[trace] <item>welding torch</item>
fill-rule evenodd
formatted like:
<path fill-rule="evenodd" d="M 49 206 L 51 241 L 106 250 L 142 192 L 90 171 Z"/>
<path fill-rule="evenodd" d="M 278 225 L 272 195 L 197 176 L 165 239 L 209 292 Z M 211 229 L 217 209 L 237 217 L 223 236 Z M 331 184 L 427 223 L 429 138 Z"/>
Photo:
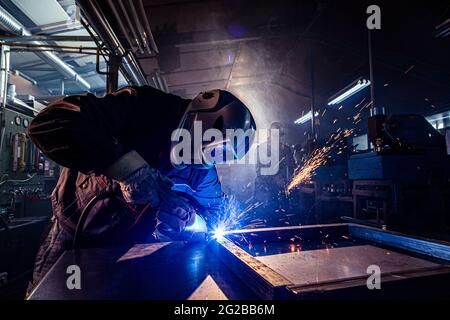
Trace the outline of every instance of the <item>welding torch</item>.
<path fill-rule="evenodd" d="M 211 239 L 212 233 L 208 230 L 210 229 L 204 217 L 208 216 L 208 213 L 206 209 L 200 205 L 193 195 L 193 191 L 190 192 L 186 190 L 191 190 L 186 184 L 174 184 L 171 189 L 176 192 L 179 196 L 183 197 L 195 208 L 196 212 L 193 223 L 189 225 L 181 232 L 174 232 L 170 227 L 165 224 L 158 222 L 155 233 L 158 239 L 162 241 L 181 241 L 196 242 L 207 241 Z"/>

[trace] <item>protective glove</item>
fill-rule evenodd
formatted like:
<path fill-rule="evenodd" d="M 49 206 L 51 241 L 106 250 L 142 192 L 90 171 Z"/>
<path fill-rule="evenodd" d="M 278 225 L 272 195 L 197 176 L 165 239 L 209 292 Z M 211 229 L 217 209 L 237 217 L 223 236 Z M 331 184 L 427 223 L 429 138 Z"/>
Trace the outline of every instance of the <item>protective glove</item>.
<path fill-rule="evenodd" d="M 192 205 L 184 198 L 171 189 L 173 184 L 170 179 L 161 174 L 158 170 L 151 168 L 134 150 L 121 158 L 106 170 L 105 175 L 115 179 L 119 184 L 124 198 L 126 202 L 132 205 L 140 205 L 149 203 L 151 207 L 157 209 L 157 217 L 159 221 L 160 228 L 170 230 L 173 232 L 181 232 L 188 226 L 194 223 L 196 211 Z"/>

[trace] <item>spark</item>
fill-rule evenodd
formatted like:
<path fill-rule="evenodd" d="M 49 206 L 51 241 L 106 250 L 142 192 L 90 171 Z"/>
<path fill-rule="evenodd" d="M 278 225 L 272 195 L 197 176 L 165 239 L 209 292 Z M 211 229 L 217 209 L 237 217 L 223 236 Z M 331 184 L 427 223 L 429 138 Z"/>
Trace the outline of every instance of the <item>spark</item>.
<path fill-rule="evenodd" d="M 225 234 L 225 230 L 220 226 L 218 227 L 216 227 L 213 232 L 213 239 L 217 240 L 218 239 L 223 238 Z"/>
<path fill-rule="evenodd" d="M 415 66 L 416 65 L 411 65 L 408 69 L 404 71 L 404 74 L 408 74 Z"/>
<path fill-rule="evenodd" d="M 300 184 L 310 180 L 320 166 L 326 164 L 331 157 L 330 154 L 333 149 L 347 137 L 350 136 L 354 133 L 354 129 L 347 129 L 343 130 L 340 127 L 336 132 L 332 134 L 323 147 L 315 148 L 312 153 L 306 160 L 303 166 L 297 169 L 294 176 L 290 182 L 287 186 L 287 190 L 288 192 Z"/>
<path fill-rule="evenodd" d="M 265 224 L 264 220 L 258 219 L 250 220 L 250 216 L 249 213 L 263 204 L 263 202 L 258 202 L 252 203 L 243 209 L 241 207 L 238 201 L 235 196 L 231 196 L 224 199 L 220 213 L 216 220 L 212 229 L 212 238 L 217 240 L 223 237 L 233 231 L 233 230 L 245 228 L 254 228 L 264 226 Z"/>

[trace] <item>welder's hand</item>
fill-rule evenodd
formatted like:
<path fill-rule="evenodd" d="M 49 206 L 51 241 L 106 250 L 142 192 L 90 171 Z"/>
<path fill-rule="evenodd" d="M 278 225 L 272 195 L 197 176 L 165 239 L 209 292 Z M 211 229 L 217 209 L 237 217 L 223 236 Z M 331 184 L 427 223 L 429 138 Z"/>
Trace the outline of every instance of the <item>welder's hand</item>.
<path fill-rule="evenodd" d="M 158 210 L 157 217 L 159 221 L 159 229 L 164 232 L 171 231 L 176 233 L 181 232 L 188 226 L 192 225 L 195 221 L 196 211 L 194 207 L 184 198 L 173 191 L 172 191 L 161 194 L 161 203 Z"/>
<path fill-rule="evenodd" d="M 118 182 L 124 198 L 131 205 L 149 204 L 154 208 L 158 208 L 161 201 L 159 194 L 165 191 L 169 191 L 173 183 L 167 178 L 161 174 L 158 170 L 151 168 L 145 160 L 135 151 L 131 151 L 124 155 L 106 169 L 104 174 Z"/>
<path fill-rule="evenodd" d="M 152 208 L 159 208 L 162 203 L 162 195 L 172 192 L 171 190 L 172 182 L 158 171 L 152 168 L 147 164 L 139 169 L 126 179 L 122 181 L 118 181 L 124 198 L 127 202 L 133 205 L 148 204 L 149 202 Z"/>
<path fill-rule="evenodd" d="M 150 204 L 151 207 L 157 209 L 157 217 L 160 223 L 162 229 L 169 230 L 172 232 L 180 232 L 193 223 L 195 219 L 195 210 L 188 200 L 171 189 L 173 185 L 170 179 L 161 174 L 158 170 L 151 168 L 134 150 L 121 158 L 106 170 L 105 174 L 114 179 L 119 183 L 125 201 L 132 205 Z"/>
<path fill-rule="evenodd" d="M 171 189 L 173 183 L 158 171 L 147 165 L 137 171 L 124 181 L 119 183 L 125 200 L 129 203 L 134 205 L 139 204 L 145 204 L 150 203 L 151 207 L 157 209 L 157 217 L 160 222 L 168 226 L 172 231 L 177 232 L 183 231 L 185 227 L 193 223 L 195 216 L 195 210 L 191 204 L 184 198 Z"/>

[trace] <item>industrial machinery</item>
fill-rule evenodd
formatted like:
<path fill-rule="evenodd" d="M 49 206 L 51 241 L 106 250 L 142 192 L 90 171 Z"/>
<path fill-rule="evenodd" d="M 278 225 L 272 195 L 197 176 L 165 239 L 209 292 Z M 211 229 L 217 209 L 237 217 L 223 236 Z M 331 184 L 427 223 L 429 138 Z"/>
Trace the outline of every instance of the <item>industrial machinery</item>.
<path fill-rule="evenodd" d="M 422 116 L 413 114 L 399 114 L 387 115 L 383 113 L 368 117 L 368 128 L 361 127 L 344 141 L 347 146 L 336 146 L 327 154 L 328 160 L 314 170 L 314 174 L 295 188 L 304 207 L 302 214 L 308 218 L 307 223 L 332 223 L 345 220 L 383 228 L 408 231 L 414 233 L 430 233 L 437 236 L 446 234 L 450 226 L 450 188 L 449 184 L 450 170 L 450 161 L 446 151 L 445 137 Z M 321 150 L 326 144 L 318 140 L 315 150 Z M 323 129 L 322 137 L 337 135 Z M 333 125 L 329 129 L 334 130 Z"/>
<path fill-rule="evenodd" d="M 429 124 L 423 116 L 411 114 L 398 114 L 394 115 L 376 115 L 369 118 L 368 138 L 373 147 L 373 151 L 365 152 L 351 156 L 348 162 L 349 179 L 353 180 L 354 219 L 369 221 L 379 226 L 386 226 L 390 228 L 414 231 L 425 230 L 442 231 L 449 226 L 449 158 L 446 152 L 445 137 Z"/>
<path fill-rule="evenodd" d="M 391 115 L 376 115 L 369 117 L 368 126 L 368 137 L 373 146 L 375 151 L 380 154 L 426 154 L 429 156 L 437 156 L 441 159 L 445 153 L 445 139 L 423 116 L 414 114 L 395 114 Z"/>
<path fill-rule="evenodd" d="M 1 151 L 0 168 L 1 177 L 0 184 L 0 202 L 2 215 L 9 218 L 17 217 L 15 218 L 39 215 L 49 215 L 50 210 L 49 195 L 54 187 L 58 172 L 58 167 L 44 156 L 28 138 L 26 134 L 26 129 L 32 119 L 30 114 L 20 112 L 12 108 L 6 107 L 4 110 L 4 121 L 5 125 L 3 137 L 3 147 Z"/>
<path fill-rule="evenodd" d="M 0 276 L 0 297 L 10 284 L 21 282 L 25 284 L 43 233 L 51 215 L 50 195 L 58 179 L 59 167 L 43 155 L 26 135 L 27 129 L 35 114 L 46 106 L 34 100 L 31 96 L 24 97 L 28 100 L 17 98 L 14 84 L 8 84 L 9 66 L 9 52 L 7 46 L 1 45 L 0 93 L 1 98 L 0 113 Z"/>
<path fill-rule="evenodd" d="M 7 99 L 7 104 L 2 109 L 2 144 L 0 160 L 0 274 L 3 274 L 4 281 L 0 285 L 0 297 L 4 291 L 6 296 L 10 287 L 18 283 L 25 284 L 44 230 L 47 225 L 51 215 L 50 195 L 56 183 L 58 176 L 58 166 L 46 158 L 41 153 L 26 135 L 27 127 L 33 117 L 33 107 L 22 102 L 18 103 L 11 99 Z"/>

